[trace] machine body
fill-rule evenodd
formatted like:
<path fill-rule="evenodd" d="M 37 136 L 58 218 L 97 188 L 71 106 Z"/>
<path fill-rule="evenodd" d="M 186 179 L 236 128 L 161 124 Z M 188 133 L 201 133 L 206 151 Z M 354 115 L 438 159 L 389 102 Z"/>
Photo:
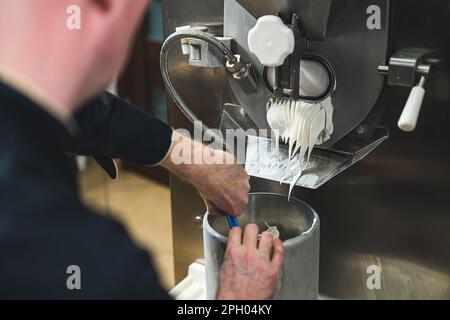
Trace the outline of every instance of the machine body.
<path fill-rule="evenodd" d="M 209 33 L 230 40 L 230 49 L 244 61 L 251 63 L 257 80 L 264 80 L 263 67 L 248 50 L 248 32 L 262 15 L 278 14 L 286 20 L 295 12 L 304 24 L 304 36 L 309 41 L 304 53 L 322 57 L 329 63 L 336 77 L 336 89 L 332 96 L 335 108 L 334 121 L 336 127 L 330 140 L 315 150 L 318 159 L 335 160 L 336 166 L 331 173 L 342 172 L 332 179 L 325 174 L 318 190 L 295 187 L 292 196 L 308 203 L 320 216 L 321 224 L 319 293 L 324 296 L 335 298 L 450 298 L 449 207 L 446 195 L 450 192 L 449 165 L 450 160 L 449 133 L 445 128 L 450 118 L 449 108 L 450 102 L 450 72 L 445 63 L 450 51 L 450 25 L 448 1 L 437 0 L 431 4 L 420 0 L 404 1 L 324 1 L 229 0 L 212 2 L 205 0 L 165 0 L 166 35 L 172 34 L 177 27 L 186 25 L 206 27 Z M 170 72 L 178 92 L 199 118 L 210 127 L 219 128 L 222 121 L 231 126 L 247 124 L 255 128 L 268 128 L 264 105 L 273 92 L 262 81 L 256 83 L 257 90 L 247 90 L 223 67 L 193 67 L 183 55 L 181 45 L 171 53 Z M 176 278 L 181 280 L 191 262 L 203 256 L 201 224 L 204 208 L 203 202 L 193 188 L 172 176 L 171 182 Z M 405 133 L 398 129 L 398 121 L 412 86 L 423 85 L 424 66 L 432 66 L 433 71 L 427 74 L 425 95 L 414 133 Z M 406 48 L 420 48 L 441 53 L 441 59 L 419 55 L 414 73 L 408 75 L 408 86 L 395 85 L 388 73 L 397 71 L 396 54 Z M 269 192 L 287 194 L 288 186 L 255 176 L 251 178 L 252 192 Z M 173 102 L 168 101 L 171 126 L 193 129 L 192 123 L 186 119 Z M 375 272 L 379 272 L 381 286 L 371 285 L 368 281 Z M 359 160 L 358 164 L 345 171 L 341 171 Z M 379 25 L 373 21 L 379 16 Z"/>

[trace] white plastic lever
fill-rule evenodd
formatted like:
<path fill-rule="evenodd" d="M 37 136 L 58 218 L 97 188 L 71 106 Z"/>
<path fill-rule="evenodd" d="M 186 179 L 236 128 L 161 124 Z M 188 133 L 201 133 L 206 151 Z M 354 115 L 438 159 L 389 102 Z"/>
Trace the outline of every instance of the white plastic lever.
<path fill-rule="evenodd" d="M 406 132 L 411 132 L 415 130 L 420 112 L 422 105 L 425 93 L 424 85 L 425 85 L 426 78 L 422 77 L 419 84 L 413 88 L 410 94 L 401 116 L 399 120 L 398 125 L 400 129 Z"/>

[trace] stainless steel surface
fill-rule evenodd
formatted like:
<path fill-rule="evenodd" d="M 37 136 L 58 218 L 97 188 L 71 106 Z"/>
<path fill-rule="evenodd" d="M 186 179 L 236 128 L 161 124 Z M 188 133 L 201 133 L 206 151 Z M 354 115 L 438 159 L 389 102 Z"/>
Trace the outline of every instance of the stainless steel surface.
<path fill-rule="evenodd" d="M 304 168 L 304 173 L 297 182 L 296 186 L 312 189 L 317 189 L 339 174 L 367 156 L 384 141 L 388 138 L 388 133 L 386 129 L 382 127 L 374 127 L 367 125 L 361 125 L 356 129 L 345 137 L 331 149 L 315 148 L 312 153 L 310 160 L 306 168 Z M 278 182 L 282 180 L 289 182 L 293 180 L 300 170 L 300 164 L 299 155 L 294 156 L 294 161 L 290 161 L 288 147 L 282 144 L 278 149 L 273 140 L 249 135 L 245 161 L 245 169 L 250 176 L 272 180 Z"/>
<path fill-rule="evenodd" d="M 399 150 L 387 142 L 375 155 L 362 161 L 350 171 L 345 172 L 338 178 L 329 182 L 318 191 L 302 189 L 295 189 L 293 196 L 305 200 L 316 209 L 321 218 L 320 293 L 325 296 L 342 299 L 450 299 L 450 268 L 449 253 L 450 237 L 448 231 L 450 220 L 445 193 L 449 186 L 448 180 L 449 168 L 442 176 L 432 166 L 444 164 L 440 161 L 422 163 L 414 159 L 422 152 L 417 149 L 408 151 L 407 145 Z M 285 194 L 288 188 L 260 179 L 252 179 L 252 191 L 270 191 Z M 381 268 L 381 289 L 369 289 L 366 284 L 369 277 L 368 268 L 374 265 Z M 371 169 L 372 175 L 367 171 L 367 167 Z M 432 151 L 428 147 L 424 153 Z M 411 174 L 417 170 L 422 173 Z"/>
<path fill-rule="evenodd" d="M 320 225 L 319 218 L 313 209 L 304 202 L 294 199 L 287 201 L 287 197 L 283 195 L 266 193 L 256 193 L 249 196 L 249 204 L 243 216 L 239 218 L 239 225 L 243 227 L 250 223 L 256 223 L 260 230 L 266 230 L 268 225 L 277 227 L 280 233 L 280 239 L 283 240 L 285 251 L 285 260 L 279 285 L 275 299 L 318 299 L 319 271 L 319 245 Z M 206 280 L 207 298 L 214 299 L 217 291 L 219 271 L 222 264 L 227 242 L 227 236 L 229 229 L 225 217 L 217 217 L 206 215 L 203 221 L 203 233 L 205 252 Z"/>
<path fill-rule="evenodd" d="M 409 134 L 402 133 L 397 127 L 397 121 L 409 93 L 408 88 L 385 86 L 381 77 L 375 88 L 383 91 L 370 115 L 365 119 L 364 124 L 389 127 L 390 138 L 370 155 L 349 170 L 336 177 L 318 190 L 294 189 L 294 196 L 307 202 L 321 215 L 320 294 L 333 298 L 388 299 L 450 298 L 450 207 L 448 199 L 450 192 L 450 132 L 446 129 L 450 120 L 450 70 L 443 67 L 436 69 L 427 84 L 428 91 L 416 131 Z M 444 59 L 450 58 L 450 5 L 448 0 L 425 1 L 421 0 L 392 0 L 388 57 L 406 47 L 422 47 L 441 51 Z M 180 53 L 174 52 L 172 72 L 177 84 L 177 88 L 202 119 L 212 126 L 218 126 L 222 115 L 222 106 L 226 103 L 237 103 L 228 89 L 225 71 L 221 69 L 206 69 L 189 67 Z M 197 229 L 194 217 L 205 212 L 203 201 L 192 187 L 173 177 L 171 183 L 176 277 L 178 281 L 186 275 L 188 265 L 203 255 L 201 230 Z M 176 26 L 191 24 L 223 24 L 223 2 L 204 0 L 164 0 L 166 35 L 172 33 Z M 267 180 L 251 178 L 252 191 L 271 192 L 287 194 L 287 187 Z M 380 289 L 367 289 L 367 268 L 373 265 L 382 267 Z M 377 66 L 387 63 L 381 59 L 375 66 L 360 63 L 338 66 L 344 72 L 352 76 L 363 70 L 376 72 Z M 353 89 L 344 94 L 352 101 L 375 89 L 355 77 Z M 192 128 L 192 126 L 169 101 L 172 126 Z M 345 45 L 348 40 L 359 36 L 349 27 L 341 31 L 340 44 Z M 362 46 L 353 58 L 372 54 L 371 47 Z M 348 18 L 362 23 L 365 13 L 362 9 Z M 340 50 L 335 50 L 334 55 L 339 56 Z M 356 3 L 369 3 L 364 1 L 352 1 Z"/>
<path fill-rule="evenodd" d="M 430 75 L 431 69 L 431 65 L 427 65 L 421 64 L 417 66 L 417 72 L 419 75 L 426 76 Z M 389 74 L 390 68 L 389 66 L 380 65 L 378 68 L 378 71 L 380 74 L 387 75 Z"/>
<path fill-rule="evenodd" d="M 225 103 L 234 102 L 228 88 L 225 68 L 196 68 L 189 65 L 185 56 L 182 55 L 181 48 L 174 48 L 171 55 L 171 75 L 179 93 L 197 114 L 201 115 L 202 120 L 210 127 L 218 127 L 220 123 L 222 114 L 222 107 Z M 198 258 L 203 257 L 202 238 L 202 232 L 196 227 L 195 216 L 204 214 L 205 210 L 203 201 L 194 188 L 171 175 L 171 189 L 173 221 L 173 236 L 175 263 L 175 277 L 178 282 L 186 276 L 188 266 Z M 215 33 L 219 35 L 224 32 L 220 27 L 223 23 L 223 1 L 197 0 L 166 0 L 163 2 L 165 30 L 166 35 L 172 34 L 176 27 L 188 25 L 207 25 L 211 30 L 211 26 L 219 26 Z M 171 127 L 180 128 L 186 128 L 193 131 L 193 126 L 181 113 L 173 102 L 169 100 L 167 105 Z"/>
<path fill-rule="evenodd" d="M 241 106 L 232 104 L 225 104 L 222 117 L 220 128 L 224 130 L 229 129 L 242 129 L 243 131 L 252 130 L 256 133 L 259 128 L 254 123 L 247 115 L 245 111 Z M 224 136 L 226 136 L 226 132 L 223 132 Z"/>
<path fill-rule="evenodd" d="M 299 189 L 295 191 L 295 196 L 307 202 L 321 214 L 321 250 L 320 293 L 337 298 L 398 299 L 450 299 L 450 204 L 448 198 L 450 191 L 450 133 L 445 129 L 450 120 L 450 69 L 436 69 L 427 85 L 428 91 L 416 131 L 408 134 L 397 129 L 397 121 L 410 90 L 406 88 L 386 86 L 375 108 L 365 122 L 380 124 L 389 128 L 390 138 L 368 157 L 324 186 L 317 192 Z M 450 3 L 445 0 L 429 2 L 413 0 L 409 1 L 393 1 L 391 18 L 390 55 L 405 47 L 423 47 L 442 51 L 442 56 L 449 60 L 450 54 Z M 381 290 L 369 290 L 365 283 L 368 277 L 367 268 L 371 265 L 382 266 Z M 268 190 L 263 182 L 256 190 Z"/>

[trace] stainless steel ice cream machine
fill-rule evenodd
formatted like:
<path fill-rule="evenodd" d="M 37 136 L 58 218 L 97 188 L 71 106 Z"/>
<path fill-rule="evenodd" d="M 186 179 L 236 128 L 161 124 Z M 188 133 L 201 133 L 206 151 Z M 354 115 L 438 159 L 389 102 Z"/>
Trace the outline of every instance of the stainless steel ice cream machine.
<path fill-rule="evenodd" d="M 168 107 L 171 125 L 176 128 L 199 129 L 227 147 L 225 136 L 230 128 L 239 133 L 246 143 L 242 160 L 251 178 L 252 192 L 287 195 L 306 203 L 320 216 L 320 259 L 318 291 L 321 297 L 383 299 L 450 298 L 450 206 L 445 195 L 450 191 L 450 146 L 446 126 L 449 120 L 450 94 L 450 73 L 448 65 L 450 45 L 450 4 L 445 1 L 358 0 L 165 0 L 164 7 L 166 40 L 161 53 L 161 69 L 168 91 Z M 190 262 L 203 257 L 202 234 L 203 202 L 193 188 L 172 176 L 171 183 L 176 279 L 182 279 Z M 277 218 L 285 224 L 281 205 Z"/>

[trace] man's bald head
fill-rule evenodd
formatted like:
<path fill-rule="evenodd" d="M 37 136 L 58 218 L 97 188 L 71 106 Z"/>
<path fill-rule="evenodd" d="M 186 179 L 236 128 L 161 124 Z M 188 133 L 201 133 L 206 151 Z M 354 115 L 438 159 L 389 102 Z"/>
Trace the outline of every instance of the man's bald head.
<path fill-rule="evenodd" d="M 0 67 L 10 68 L 34 82 L 48 94 L 55 95 L 55 99 L 67 108 L 73 108 L 104 89 L 124 65 L 135 29 L 149 1 L 143 0 L 0 0 Z M 72 23 L 80 21 L 79 29 Z M 67 9 L 79 8 L 79 17 L 77 11 Z"/>

